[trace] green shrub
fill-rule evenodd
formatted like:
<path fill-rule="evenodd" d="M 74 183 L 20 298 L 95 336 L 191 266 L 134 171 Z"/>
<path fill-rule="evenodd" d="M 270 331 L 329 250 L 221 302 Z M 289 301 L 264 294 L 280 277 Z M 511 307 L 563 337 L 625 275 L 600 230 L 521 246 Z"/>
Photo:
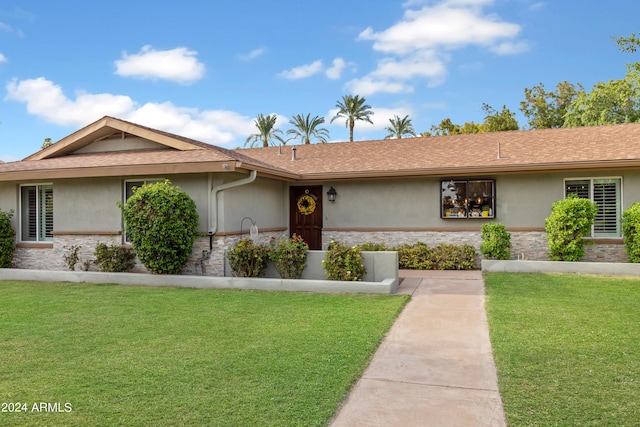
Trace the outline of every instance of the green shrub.
<path fill-rule="evenodd" d="M 237 276 L 244 277 L 258 277 L 267 266 L 267 248 L 263 245 L 256 244 L 250 239 L 243 239 L 237 243 L 234 247 L 228 250 L 227 257 L 230 267 Z"/>
<path fill-rule="evenodd" d="M 366 269 L 363 263 L 363 258 L 360 249 L 356 246 L 351 247 L 331 241 L 328 247 L 325 259 L 322 262 L 327 274 L 328 280 L 353 281 L 361 281 L 366 273 Z"/>
<path fill-rule="evenodd" d="M 362 251 L 383 251 L 394 250 L 389 248 L 383 243 L 366 242 L 357 246 Z"/>
<path fill-rule="evenodd" d="M 126 204 L 119 204 L 123 212 L 126 228 L 127 239 L 131 242 L 140 261 L 150 272 L 158 274 L 179 274 L 191 255 L 192 249 L 198 229 L 199 221 L 195 203 L 188 194 L 166 180 L 162 182 L 150 183 L 134 189 L 133 195 L 127 200 Z"/>
<path fill-rule="evenodd" d="M 11 210 L 7 212 L 0 210 L 0 268 L 11 268 L 15 249 L 15 245 L 14 232 L 11 225 L 11 219 L 15 211 Z"/>
<path fill-rule="evenodd" d="M 99 271 L 104 272 L 125 272 L 131 270 L 135 264 L 135 252 L 130 248 L 116 244 L 108 245 L 99 242 L 95 249 L 94 255 L 96 259 L 95 263 L 98 267 Z"/>
<path fill-rule="evenodd" d="M 597 211 L 597 204 L 588 199 L 582 198 L 572 194 L 568 198 L 554 202 L 551 208 L 551 215 L 545 219 L 545 229 L 547 233 L 548 242 L 550 250 L 549 255 L 550 259 L 556 261 L 579 261 L 584 255 L 584 244 L 583 237 L 589 236 L 594 222 Z"/>
<path fill-rule="evenodd" d="M 79 245 L 72 245 L 70 246 L 65 246 L 64 248 L 69 250 L 69 252 L 63 256 L 65 263 L 70 271 L 75 271 L 75 266 L 79 261 L 79 257 L 78 253 L 81 246 Z"/>
<path fill-rule="evenodd" d="M 435 270 L 469 270 L 474 268 L 476 264 L 476 258 L 477 254 L 476 250 L 473 246 L 469 245 L 439 244 L 433 249 Z"/>
<path fill-rule="evenodd" d="M 481 232 L 481 237 L 482 241 L 480 249 L 484 257 L 487 259 L 508 260 L 511 254 L 511 235 L 507 231 L 505 226 L 500 223 L 486 223 L 482 225 Z"/>
<path fill-rule="evenodd" d="M 434 247 L 430 247 L 426 244 L 422 242 L 417 242 L 413 244 L 406 244 L 398 248 L 399 265 L 399 269 L 427 270 L 467 270 L 475 268 L 477 254 L 476 249 L 470 245 L 440 244 Z"/>
<path fill-rule="evenodd" d="M 398 248 L 399 268 L 401 269 L 430 270 L 434 269 L 434 256 L 430 247 L 422 242 L 417 242 L 414 244 L 404 244 Z"/>
<path fill-rule="evenodd" d="M 301 278 L 306 265 L 306 261 L 309 248 L 308 244 L 298 235 L 294 233 L 291 238 L 280 239 L 277 243 L 272 239 L 267 249 L 268 258 L 274 263 L 275 267 L 281 278 L 288 278 L 297 279 Z"/>
<path fill-rule="evenodd" d="M 628 256 L 629 262 L 636 263 L 640 262 L 640 202 L 636 202 L 623 212 L 622 221 L 623 237 L 625 246 L 625 250 Z"/>

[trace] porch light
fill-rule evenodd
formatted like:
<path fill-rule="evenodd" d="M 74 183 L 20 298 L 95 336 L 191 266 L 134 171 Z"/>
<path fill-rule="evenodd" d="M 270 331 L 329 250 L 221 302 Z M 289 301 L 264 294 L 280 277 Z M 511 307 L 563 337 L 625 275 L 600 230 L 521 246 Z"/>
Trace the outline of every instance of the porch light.
<path fill-rule="evenodd" d="M 327 192 L 328 200 L 331 202 L 335 202 L 337 194 L 336 190 L 332 187 L 330 187 L 330 188 Z"/>

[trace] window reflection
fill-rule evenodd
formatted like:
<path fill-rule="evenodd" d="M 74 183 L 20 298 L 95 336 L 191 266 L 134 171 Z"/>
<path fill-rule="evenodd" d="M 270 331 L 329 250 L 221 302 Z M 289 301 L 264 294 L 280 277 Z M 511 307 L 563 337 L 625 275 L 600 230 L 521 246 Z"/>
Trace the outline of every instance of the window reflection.
<path fill-rule="evenodd" d="M 450 180 L 448 181 L 441 181 L 441 210 L 441 217 L 446 218 L 495 218 L 495 180 Z"/>

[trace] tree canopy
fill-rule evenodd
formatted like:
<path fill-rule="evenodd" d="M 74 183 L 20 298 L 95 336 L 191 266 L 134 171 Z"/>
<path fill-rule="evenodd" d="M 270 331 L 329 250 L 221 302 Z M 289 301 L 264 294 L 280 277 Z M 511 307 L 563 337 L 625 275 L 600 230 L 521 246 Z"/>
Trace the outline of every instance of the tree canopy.
<path fill-rule="evenodd" d="M 256 143 L 261 142 L 263 147 L 267 147 L 272 144 L 274 139 L 283 144 L 285 143 L 284 139 L 279 135 L 282 133 L 279 129 L 275 128 L 277 118 L 277 114 L 273 114 L 265 116 L 259 113 L 254 122 L 255 125 L 258 130 L 258 133 L 252 134 L 245 140 L 245 146 L 251 141 L 251 147 L 254 147 Z"/>
<path fill-rule="evenodd" d="M 311 138 L 317 138 L 321 143 L 326 143 L 329 137 L 329 131 L 325 128 L 318 127 L 325 122 L 324 118 L 317 116 L 310 118 L 310 113 L 305 116 L 299 114 L 294 116 L 289 122 L 294 128 L 287 130 L 286 134 L 301 138 L 301 139 L 304 144 L 311 144 Z"/>
<path fill-rule="evenodd" d="M 579 92 L 567 111 L 565 118 L 565 126 L 570 127 L 587 126 L 636 122 L 640 121 L 640 65 L 636 64 L 628 65 L 628 71 L 623 79 L 613 80 L 596 83 L 590 92 Z"/>
<path fill-rule="evenodd" d="M 349 129 L 349 139 L 351 143 L 353 140 L 353 131 L 356 121 L 365 121 L 373 124 L 370 117 L 374 114 L 370 105 L 365 104 L 366 100 L 365 98 L 358 95 L 343 95 L 342 100 L 335 103 L 338 110 L 335 116 L 331 119 L 330 124 L 337 118 L 345 118 L 345 124 Z"/>
<path fill-rule="evenodd" d="M 411 120 L 407 114 L 404 118 L 400 118 L 397 114 L 393 117 L 395 118 L 389 119 L 390 125 L 385 129 L 389 134 L 384 139 L 389 139 L 394 138 L 401 139 L 403 135 L 416 136 L 415 132 L 412 125 Z"/>
<path fill-rule="evenodd" d="M 546 91 L 543 83 L 524 89 L 525 100 L 520 102 L 520 109 L 528 121 L 529 128 L 534 129 L 557 128 L 563 127 L 565 123 L 565 116 L 569 108 L 577 96 L 579 92 L 583 92 L 584 88 L 579 84 L 575 85 L 566 81 L 557 84 L 555 91 Z"/>

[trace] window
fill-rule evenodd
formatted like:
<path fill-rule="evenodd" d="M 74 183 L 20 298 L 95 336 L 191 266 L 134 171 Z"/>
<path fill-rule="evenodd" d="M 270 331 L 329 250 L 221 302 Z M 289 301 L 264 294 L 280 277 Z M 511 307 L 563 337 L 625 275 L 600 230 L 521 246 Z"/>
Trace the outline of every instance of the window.
<path fill-rule="evenodd" d="M 592 232 L 592 237 L 621 237 L 621 231 L 620 223 L 621 217 L 621 178 L 586 178 L 584 179 L 577 179 L 565 180 L 565 198 L 570 194 L 576 194 L 578 197 L 590 199 L 598 204 L 598 209 Z"/>
<path fill-rule="evenodd" d="M 133 195 L 134 188 L 140 187 L 147 184 L 164 181 L 161 179 L 144 179 L 146 180 L 130 181 L 125 181 L 124 186 L 124 198 L 123 203 L 126 203 L 129 198 Z M 129 243 L 126 237 L 126 227 L 122 226 L 125 231 L 123 231 L 124 241 L 125 243 Z"/>
<path fill-rule="evenodd" d="M 20 187 L 20 208 L 21 212 L 20 217 L 21 241 L 32 241 L 36 242 L 53 240 L 53 187 L 50 183 L 46 185 L 26 185 Z"/>
<path fill-rule="evenodd" d="M 495 218 L 495 180 L 450 180 L 448 181 L 441 181 L 441 218 Z"/>

